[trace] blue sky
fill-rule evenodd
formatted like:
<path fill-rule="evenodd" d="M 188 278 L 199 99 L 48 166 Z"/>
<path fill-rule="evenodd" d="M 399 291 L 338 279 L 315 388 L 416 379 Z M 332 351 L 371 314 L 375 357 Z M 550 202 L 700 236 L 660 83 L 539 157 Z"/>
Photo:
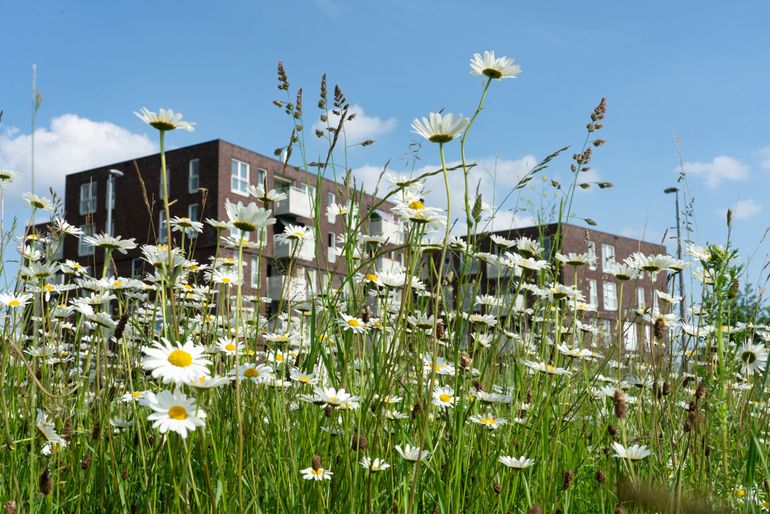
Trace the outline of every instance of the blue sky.
<path fill-rule="evenodd" d="M 184 2 L 5 2 L 0 7 L 6 41 L 13 42 L 3 54 L 0 108 L 6 111 L 0 127 L 0 166 L 27 171 L 31 67 L 36 64 L 43 103 L 39 113 L 39 184 L 61 185 L 65 173 L 153 151 L 155 134 L 131 114 L 141 107 L 171 107 L 197 123 L 197 132 L 172 134 L 171 143 L 177 147 L 219 137 L 266 154 L 285 143 L 290 130 L 289 119 L 270 102 L 277 97 L 275 65 L 283 59 L 293 88 L 305 89 L 307 127 L 312 126 L 320 76 L 326 71 L 330 84 L 338 83 L 359 110 L 359 123 L 353 135 L 377 140 L 374 146 L 349 150 L 349 164 L 366 183 L 388 159 L 397 170 L 400 157 L 416 137 L 409 128 L 412 119 L 440 109 L 471 115 L 483 83 L 468 73 L 471 54 L 488 49 L 515 58 L 524 70 L 519 78 L 494 83 L 470 141 L 467 155 L 492 170 L 496 161 L 499 180 L 484 191 L 499 198 L 524 165 L 564 145 L 582 143 L 587 116 L 603 95 L 609 101 L 602 146 L 594 155 L 595 178 L 615 183 L 615 189 L 578 194 L 577 213 L 595 219 L 602 230 L 658 240 L 673 222 L 673 199 L 661 191 L 675 182 L 678 157 L 674 139 L 678 134 L 695 208 L 698 241 L 725 241 L 724 208 L 737 207 L 733 236 L 744 254 L 754 252 L 768 224 L 770 180 L 770 105 L 766 99 L 770 77 L 769 2 L 667 2 L 552 2 L 370 1 L 312 0 L 287 3 L 190 1 Z M 556 161 L 547 174 L 566 182 L 569 156 Z M 754 283 L 769 250 L 766 242 L 758 250 L 750 279 Z M 436 148 L 424 147 L 421 166 L 437 163 Z M 22 208 L 12 199 L 8 209 L 21 216 Z M 448 160 L 457 158 L 457 147 L 448 147 Z M 26 179 L 13 191 L 20 192 L 29 187 Z M 539 202 L 538 191 L 529 191 L 528 198 Z M 311 143 L 311 154 L 321 149 Z"/>

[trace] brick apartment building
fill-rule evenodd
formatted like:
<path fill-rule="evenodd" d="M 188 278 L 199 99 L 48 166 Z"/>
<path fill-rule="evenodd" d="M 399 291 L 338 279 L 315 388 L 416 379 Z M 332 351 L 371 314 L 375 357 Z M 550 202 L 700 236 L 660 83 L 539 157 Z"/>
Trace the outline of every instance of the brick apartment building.
<path fill-rule="evenodd" d="M 257 250 L 245 250 L 244 294 L 254 294 L 258 289 L 261 296 L 277 300 L 285 286 L 293 301 L 305 300 L 310 293 L 323 289 L 345 272 L 345 262 L 335 254 L 339 236 L 344 232 L 343 217 L 327 214 L 327 205 L 336 204 L 349 205 L 353 196 L 349 190 L 335 181 L 317 176 L 239 146 L 218 139 L 166 152 L 171 216 L 186 217 L 196 221 L 209 219 L 226 220 L 225 201 L 249 203 L 249 186 L 266 183 L 267 190 L 275 189 L 286 194 L 288 198 L 271 205 L 276 224 L 268 228 L 260 263 Z M 155 154 L 67 175 L 64 199 L 65 218 L 88 234 L 107 232 L 107 181 L 111 169 L 120 170 L 124 175 L 113 180 L 112 234 L 135 239 L 138 244 L 162 242 L 167 238 L 161 191 L 160 154 Z M 372 211 L 377 199 L 365 193 L 351 211 L 357 214 L 370 213 L 363 226 L 369 234 L 386 236 L 393 245 L 403 244 L 403 232 L 390 214 L 392 204 L 384 203 Z M 320 246 L 308 242 L 303 245 L 289 283 L 284 285 L 285 268 L 290 256 L 290 246 L 276 244 L 273 235 L 282 232 L 288 224 L 301 225 L 321 233 Z M 74 260 L 99 271 L 103 265 L 104 254 L 76 239 L 70 238 L 65 241 L 61 258 Z M 198 262 L 208 263 L 214 255 L 217 243 L 217 231 L 204 222 L 204 231 L 186 244 Z M 138 247 L 125 255 L 113 252 L 116 275 L 140 277 L 146 270 Z M 378 258 L 377 268 L 393 267 L 402 257 L 397 250 Z M 236 257 L 237 249 L 220 247 L 219 257 Z M 314 206 L 318 198 L 320 217 L 317 227 Z M 178 245 L 181 235 L 175 231 L 172 235 Z"/>
<path fill-rule="evenodd" d="M 662 245 L 643 241 L 570 224 L 561 224 L 561 253 L 586 253 L 595 258 L 594 264 L 579 266 L 577 270 L 577 287 L 584 295 L 586 302 L 596 307 L 596 314 L 587 320 L 601 330 L 607 344 L 611 337 L 617 337 L 616 328 L 620 303 L 620 283 L 610 272 L 615 262 L 621 262 L 635 252 L 640 252 L 646 255 L 665 254 L 667 249 Z M 666 291 L 668 277 L 666 273 L 658 273 L 653 284 L 649 274 L 645 273 L 637 279 L 625 282 L 623 289 L 622 307 L 624 311 L 638 307 L 659 307 L 658 300 L 655 290 Z M 499 247 L 488 237 L 494 234 L 509 239 L 526 237 L 540 242 L 543 247 L 543 255 L 553 259 L 551 248 L 554 237 L 558 232 L 559 224 L 553 224 L 487 233 L 479 236 L 479 252 L 500 253 Z M 624 337 L 627 347 L 634 347 L 643 341 L 650 342 L 650 326 L 637 318 L 628 314 L 624 321 Z M 495 265 L 482 263 L 477 272 L 483 291 L 493 292 L 499 275 L 508 271 Z M 575 285 L 574 266 L 562 265 L 559 269 L 558 282 L 567 285 Z"/>

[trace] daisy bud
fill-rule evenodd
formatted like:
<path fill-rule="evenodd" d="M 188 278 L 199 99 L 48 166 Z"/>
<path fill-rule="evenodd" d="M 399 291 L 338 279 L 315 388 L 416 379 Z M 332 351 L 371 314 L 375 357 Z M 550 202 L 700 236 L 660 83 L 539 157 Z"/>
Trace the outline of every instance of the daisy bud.
<path fill-rule="evenodd" d="M 46 468 L 42 473 L 39 478 L 39 489 L 41 493 L 45 496 L 49 495 L 51 493 L 53 486 L 53 482 L 50 476 L 48 469 Z"/>
<path fill-rule="evenodd" d="M 574 479 L 574 472 L 571 470 L 567 470 L 564 474 L 563 483 L 563 487 L 566 491 L 571 485 Z"/>
<path fill-rule="evenodd" d="M 11 500 L 9 500 L 5 503 L 4 508 L 4 513 L 7 514 L 15 514 L 16 512 L 16 505 L 15 501 Z"/>
<path fill-rule="evenodd" d="M 493 491 L 497 494 L 500 494 L 502 488 L 500 483 L 496 482 L 495 482 L 492 487 Z"/>
<path fill-rule="evenodd" d="M 602 484 L 606 482 L 606 476 L 603 472 L 602 470 L 597 470 L 595 476 L 597 483 Z"/>
<path fill-rule="evenodd" d="M 534 504 L 536 505 L 531 506 L 529 510 L 528 509 L 527 514 L 540 514 L 544 513 L 542 507 L 538 504 Z"/>
<path fill-rule="evenodd" d="M 319 455 L 313 455 L 312 459 L 311 460 L 311 466 L 314 470 L 318 470 L 321 469 L 321 459 Z"/>
<path fill-rule="evenodd" d="M 615 414 L 618 419 L 622 419 L 626 416 L 627 412 L 627 405 L 625 399 L 625 394 L 620 390 L 616 389 L 613 399 L 614 406 L 614 410 Z"/>

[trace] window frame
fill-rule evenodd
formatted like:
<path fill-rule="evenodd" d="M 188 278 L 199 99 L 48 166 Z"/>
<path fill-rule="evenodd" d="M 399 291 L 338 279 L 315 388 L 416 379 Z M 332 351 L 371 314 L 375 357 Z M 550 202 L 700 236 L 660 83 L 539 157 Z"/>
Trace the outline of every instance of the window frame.
<path fill-rule="evenodd" d="M 602 281 L 603 303 L 603 309 L 607 311 L 618 311 L 618 293 L 617 284 L 613 281 Z M 608 301 L 609 298 L 612 301 Z"/>
<path fill-rule="evenodd" d="M 616 257 L 615 246 L 607 243 L 602 243 L 601 247 L 602 253 L 602 272 L 608 273 L 612 273 L 614 270 L 614 266 L 616 262 Z"/>
<path fill-rule="evenodd" d="M 193 194 L 199 192 L 200 188 L 200 158 L 189 159 L 188 166 L 188 193 Z M 195 183 L 195 187 L 193 187 L 193 182 Z"/>
<path fill-rule="evenodd" d="M 250 163 L 233 158 L 231 158 L 230 189 L 232 193 L 247 197 L 249 196 L 250 176 Z M 236 188 L 235 185 L 237 183 L 241 184 L 245 183 L 245 188 L 242 190 Z M 241 175 L 245 168 L 245 178 Z"/>
<path fill-rule="evenodd" d="M 79 212 L 81 216 L 96 213 L 98 206 L 98 182 L 93 180 L 88 180 L 90 181 L 80 184 L 80 193 Z M 89 191 L 88 198 L 84 198 L 84 191 Z M 84 210 L 84 203 L 88 201 L 88 208 Z"/>
<path fill-rule="evenodd" d="M 95 234 L 95 228 L 94 223 L 88 223 L 81 226 L 82 234 L 78 240 L 78 256 L 80 257 L 93 256 L 95 253 L 95 247 L 87 244 L 84 241 L 85 237 L 92 236 Z"/>
<path fill-rule="evenodd" d="M 595 241 L 591 241 L 589 240 L 587 244 L 587 251 L 589 259 L 589 270 L 595 271 L 597 267 L 597 260 L 596 245 Z"/>
<path fill-rule="evenodd" d="M 161 209 L 159 212 L 159 216 L 158 243 L 168 243 L 168 225 L 166 222 L 166 216 L 165 210 Z"/>

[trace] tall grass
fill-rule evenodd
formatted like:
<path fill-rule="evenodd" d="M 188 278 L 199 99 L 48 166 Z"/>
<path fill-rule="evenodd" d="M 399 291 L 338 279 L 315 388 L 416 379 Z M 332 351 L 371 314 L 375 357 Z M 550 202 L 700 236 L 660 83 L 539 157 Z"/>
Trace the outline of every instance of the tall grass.
<path fill-rule="evenodd" d="M 617 327 L 609 346 L 590 322 L 597 316 L 578 290 L 555 283 L 561 272 L 577 275 L 578 264 L 556 259 L 562 244 L 558 233 L 547 256 L 538 241 L 519 240 L 496 255 L 479 251 L 496 206 L 486 209 L 469 178 L 474 165 L 465 154 L 474 123 L 481 123 L 487 94 L 508 94 L 508 85 L 484 73 L 484 90 L 472 117 L 455 139 L 422 146 L 421 158 L 442 164 L 429 173 L 378 184 L 380 196 L 392 204 L 405 232 L 403 270 L 377 270 L 375 260 L 394 246 L 366 237 L 369 212 L 343 214 L 346 226 L 339 259 L 348 271 L 336 284 L 298 303 L 286 284 L 275 314 L 267 316 L 260 296 L 244 296 L 242 265 L 246 240 L 229 241 L 204 273 L 180 235 L 199 230 L 184 220 L 172 221 L 166 196 L 169 244 L 143 246 L 148 274 L 141 280 L 111 276 L 109 265 L 89 276 L 83 268 L 54 260 L 64 237 L 77 237 L 76 231 L 55 221 L 60 214 L 29 196 L 33 217 L 40 208 L 53 211 L 47 233 L 30 227 L 23 243 L 21 269 L 3 303 L 0 477 L 0 496 L 7 512 L 439 512 L 443 513 L 536 512 L 758 512 L 767 510 L 767 343 L 770 326 L 734 322 L 735 285 L 743 270 L 730 243 L 691 249 L 701 291 L 689 299 L 694 309 L 686 326 L 667 308 L 665 295 L 658 311 L 620 304 L 617 320 L 642 319 L 653 335 L 636 349 L 626 348 L 622 331 Z M 348 201 L 363 194 L 347 171 L 345 123 L 350 121 L 349 105 L 340 88 L 328 100 L 324 76 L 318 106 L 328 150 L 315 161 L 307 157 L 302 92 L 291 93 L 287 73 L 279 66 L 279 88 L 287 97 L 275 102 L 292 119 L 289 143 L 277 150 L 319 182 L 323 176 L 340 180 Z M 206 376 L 219 380 L 213 388 L 195 378 L 177 386 L 152 376 L 146 350 L 163 337 L 175 348 L 187 341 L 207 354 Z M 572 156 L 570 184 L 554 184 L 556 222 L 574 221 L 573 199 L 597 147 L 606 107 L 603 100 L 591 114 L 584 143 Z M 205 423 L 188 432 L 158 430 L 148 419 L 163 392 L 177 390 L 196 401 L 186 418 L 200 417 Z M 682 262 L 661 257 L 628 261 L 633 273 L 681 273 Z M 530 182 L 567 149 L 562 147 L 529 170 L 509 194 L 527 194 Z M 425 205 L 423 183 L 441 178 L 448 204 Z M 303 238 L 287 235 L 293 252 L 286 271 L 291 276 Z M 112 256 L 123 243 L 97 237 L 92 243 Z M 477 269 L 487 265 L 498 270 L 497 279 L 482 285 Z M 447 211 L 454 194 L 463 196 L 463 213 Z M 266 241 L 263 223 L 252 230 L 250 241 Z M 264 194 L 253 202 L 271 210 L 274 198 Z M 382 459 L 378 471 L 361 465 L 363 459 Z M 216 224 L 222 242 L 233 219 Z M 499 457 L 523 457 L 510 468 Z M 403 457 L 408 446 L 416 448 L 414 461 Z M 463 190 L 452 189 L 460 173 Z M 319 267 L 333 268 L 321 255 Z"/>

